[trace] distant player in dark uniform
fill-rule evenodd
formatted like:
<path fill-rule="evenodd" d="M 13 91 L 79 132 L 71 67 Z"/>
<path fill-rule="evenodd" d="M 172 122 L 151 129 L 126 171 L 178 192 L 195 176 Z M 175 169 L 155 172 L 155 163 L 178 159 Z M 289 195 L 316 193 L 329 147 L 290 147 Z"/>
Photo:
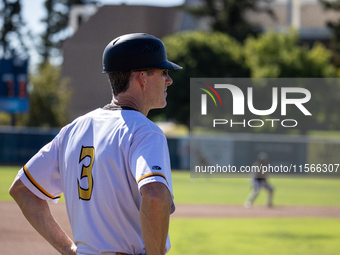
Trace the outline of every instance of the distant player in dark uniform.
<path fill-rule="evenodd" d="M 254 202 L 259 193 L 261 188 L 263 187 L 264 188 L 268 191 L 267 206 L 270 207 L 272 206 L 273 194 L 273 187 L 268 183 L 267 178 L 267 174 L 262 172 L 261 166 L 268 166 L 268 155 L 264 152 L 262 152 L 258 154 L 257 159 L 253 164 L 253 166 L 258 166 L 260 170 L 259 172 L 251 172 L 252 191 L 249 195 L 244 205 L 246 208 L 250 208 Z"/>

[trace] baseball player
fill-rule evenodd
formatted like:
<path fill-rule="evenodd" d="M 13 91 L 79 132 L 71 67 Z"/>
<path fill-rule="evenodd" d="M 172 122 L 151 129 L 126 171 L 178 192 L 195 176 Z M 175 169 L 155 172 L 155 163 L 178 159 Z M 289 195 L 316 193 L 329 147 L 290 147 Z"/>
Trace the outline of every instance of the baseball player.
<path fill-rule="evenodd" d="M 267 201 L 267 206 L 270 207 L 272 206 L 273 194 L 273 187 L 268 183 L 267 178 L 267 174 L 260 171 L 258 172 L 252 172 L 251 174 L 252 190 L 244 204 L 245 208 L 250 208 L 254 202 L 260 191 L 262 187 L 267 190 L 268 194 Z M 259 167 L 261 171 L 261 166 L 268 166 L 268 157 L 267 153 L 263 152 L 260 152 L 257 157 L 257 161 L 255 161 L 253 165 Z"/>
<path fill-rule="evenodd" d="M 81 116 L 63 128 L 55 138 L 41 149 L 19 172 L 10 189 L 10 193 L 18 204 L 26 218 L 41 235 L 62 254 L 111 254 L 166 254 L 171 247 L 168 234 L 169 216 L 175 209 L 173 194 L 169 155 L 166 138 L 161 130 L 146 117 L 150 109 L 166 107 L 167 87 L 173 83 L 167 70 L 178 70 L 183 68 L 167 60 L 165 48 L 160 39 L 147 34 L 137 33 L 120 36 L 109 43 L 103 52 L 103 72 L 108 74 L 113 94 L 112 103 Z M 47 202 L 57 203 L 62 192 L 65 196 L 66 206 L 74 240 L 71 240 L 59 226 L 51 214 Z"/>

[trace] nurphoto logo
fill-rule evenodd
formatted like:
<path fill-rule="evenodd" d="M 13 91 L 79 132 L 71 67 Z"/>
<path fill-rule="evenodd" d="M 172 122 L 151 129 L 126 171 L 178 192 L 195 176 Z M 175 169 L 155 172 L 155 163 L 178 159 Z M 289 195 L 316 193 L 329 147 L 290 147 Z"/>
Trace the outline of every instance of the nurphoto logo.
<path fill-rule="evenodd" d="M 256 109 L 254 105 L 254 100 L 253 87 L 247 87 L 246 98 L 243 92 L 238 86 L 230 84 L 214 84 L 214 87 L 202 82 L 196 82 L 203 85 L 207 88 L 198 87 L 205 93 L 201 95 L 201 116 L 209 114 L 209 110 L 211 112 L 217 111 L 214 109 L 208 109 L 207 98 L 208 94 L 216 106 L 218 106 L 215 97 L 216 96 L 222 107 L 222 100 L 220 94 L 224 95 L 226 90 L 231 93 L 232 99 L 232 110 L 227 112 L 232 112 L 232 116 L 241 115 L 245 115 L 245 97 L 247 100 L 248 111 L 257 116 L 268 116 L 274 113 L 280 104 L 281 109 L 280 116 L 287 116 L 287 105 L 294 105 L 298 109 L 306 116 L 312 116 L 311 112 L 303 105 L 311 100 L 311 94 L 308 89 L 299 87 L 280 87 L 280 98 L 278 95 L 279 87 L 270 87 L 272 96 L 271 101 L 272 103 L 269 109 Z M 218 125 L 224 125 L 229 123 L 231 128 L 234 125 L 240 125 L 252 127 L 262 127 L 266 122 L 271 123 L 271 127 L 274 127 L 274 123 L 280 122 L 283 127 L 296 127 L 299 122 L 295 119 L 252 119 L 247 120 L 245 119 L 241 122 L 236 122 L 231 119 L 220 118 L 218 119 L 213 119 L 212 127 L 216 127 Z M 218 94 L 217 90 L 221 91 L 223 93 Z M 298 98 L 292 98 L 294 97 L 300 97 Z"/>
<path fill-rule="evenodd" d="M 201 97 L 201 115 L 206 115 L 207 113 L 207 95 L 208 94 L 211 97 L 215 104 L 216 107 L 217 105 L 216 101 L 213 95 L 206 89 L 200 87 L 199 89 L 203 90 L 204 92 L 208 93 L 206 94 L 202 94 Z M 213 92 L 217 97 L 219 101 L 221 106 L 222 106 L 222 102 L 220 97 L 216 90 L 209 85 L 201 82 L 197 82 L 205 86 Z"/>

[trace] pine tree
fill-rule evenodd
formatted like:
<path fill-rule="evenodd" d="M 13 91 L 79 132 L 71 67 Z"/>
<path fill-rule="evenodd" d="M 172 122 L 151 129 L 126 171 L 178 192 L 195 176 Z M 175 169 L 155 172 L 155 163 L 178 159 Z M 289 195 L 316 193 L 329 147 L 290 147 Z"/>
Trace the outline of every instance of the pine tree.
<path fill-rule="evenodd" d="M 69 21 L 69 17 L 70 11 L 73 5 L 78 4 L 76 5 L 96 4 L 97 1 L 91 0 L 45 0 L 44 4 L 46 11 L 46 16 L 42 20 L 46 27 L 45 31 L 41 35 L 42 43 L 41 43 L 39 51 L 42 57 L 42 65 L 46 64 L 51 56 L 56 56 L 60 55 L 60 51 L 62 46 L 63 41 L 70 35 L 67 31 Z"/>
<path fill-rule="evenodd" d="M 25 51 L 28 51 L 24 43 L 22 29 L 25 25 L 22 18 L 21 7 L 21 1 L 19 0 L 12 1 L 6 0 L 2 0 L 0 7 L 0 27 L 1 25 L 0 34 L 0 45 L 2 52 L 2 57 L 10 57 L 14 55 L 17 51 L 21 50 L 15 47 L 13 43 L 9 43 L 15 38 L 20 44 L 21 48 Z"/>

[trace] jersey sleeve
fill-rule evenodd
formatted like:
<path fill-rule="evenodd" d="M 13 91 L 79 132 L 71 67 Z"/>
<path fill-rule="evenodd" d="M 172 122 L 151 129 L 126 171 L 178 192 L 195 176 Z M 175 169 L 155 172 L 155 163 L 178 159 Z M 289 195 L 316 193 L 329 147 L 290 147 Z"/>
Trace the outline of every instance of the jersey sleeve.
<path fill-rule="evenodd" d="M 135 178 L 138 185 L 139 190 L 143 185 L 154 182 L 160 182 L 164 184 L 168 189 L 171 195 L 172 199 L 172 204 L 171 213 L 175 211 L 175 207 L 173 199 L 173 194 L 171 172 L 170 160 L 167 142 L 165 136 L 161 134 L 151 132 L 144 136 L 142 135 L 137 138 L 132 145 L 131 149 L 130 162 L 130 168 L 132 173 Z"/>
<path fill-rule="evenodd" d="M 56 138 L 39 150 L 39 152 L 33 156 L 19 172 L 18 175 L 20 179 L 23 183 L 30 191 L 43 200 L 47 200 L 53 203 L 57 203 L 60 197 L 61 197 L 62 189 L 59 170 L 58 157 L 58 135 Z"/>

